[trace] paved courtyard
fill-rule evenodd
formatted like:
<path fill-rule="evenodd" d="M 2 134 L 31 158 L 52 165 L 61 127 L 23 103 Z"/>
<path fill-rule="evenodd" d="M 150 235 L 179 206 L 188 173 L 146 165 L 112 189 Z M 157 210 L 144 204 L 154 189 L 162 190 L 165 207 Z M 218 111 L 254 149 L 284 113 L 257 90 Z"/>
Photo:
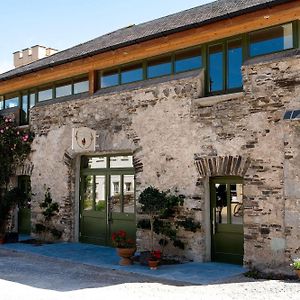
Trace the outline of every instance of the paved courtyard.
<path fill-rule="evenodd" d="M 108 297 L 112 299 L 120 298 L 125 299 L 190 299 L 220 299 L 224 300 L 233 299 L 253 300 L 258 299 L 291 299 L 300 300 L 300 284 L 296 281 L 270 281 L 248 279 L 241 275 L 225 278 L 217 283 L 198 285 L 159 278 L 123 270 L 85 264 L 70 260 L 8 249 L 8 247 L 0 247 L 0 281 L 1 299 L 6 300 L 32 299 L 36 300 L 95 299 L 104 299 Z"/>

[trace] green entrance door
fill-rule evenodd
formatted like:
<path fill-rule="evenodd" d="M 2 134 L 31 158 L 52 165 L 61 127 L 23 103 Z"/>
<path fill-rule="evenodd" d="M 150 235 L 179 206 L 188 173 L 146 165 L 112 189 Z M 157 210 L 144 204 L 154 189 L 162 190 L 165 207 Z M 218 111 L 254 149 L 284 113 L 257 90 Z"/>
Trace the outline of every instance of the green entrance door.
<path fill-rule="evenodd" d="M 111 157 L 82 157 L 81 185 L 80 214 L 80 241 L 90 243 L 105 245 L 111 245 L 111 236 L 112 232 L 123 229 L 134 239 L 136 231 L 135 215 L 134 174 L 131 156 L 123 156 Z"/>
<path fill-rule="evenodd" d="M 223 178 L 213 178 L 210 183 L 211 197 L 211 221 L 212 235 L 211 239 L 212 251 L 212 260 L 216 261 L 242 264 L 243 262 L 243 190 L 242 179 L 234 177 L 230 178 Z"/>
<path fill-rule="evenodd" d="M 29 199 L 31 187 L 30 181 L 30 177 L 28 176 L 23 175 L 18 177 L 18 186 L 27 196 L 28 194 L 28 199 L 25 200 L 23 204 L 19 206 L 18 213 L 18 233 L 21 234 L 30 234 L 31 232 L 31 219 L 30 198 Z"/>

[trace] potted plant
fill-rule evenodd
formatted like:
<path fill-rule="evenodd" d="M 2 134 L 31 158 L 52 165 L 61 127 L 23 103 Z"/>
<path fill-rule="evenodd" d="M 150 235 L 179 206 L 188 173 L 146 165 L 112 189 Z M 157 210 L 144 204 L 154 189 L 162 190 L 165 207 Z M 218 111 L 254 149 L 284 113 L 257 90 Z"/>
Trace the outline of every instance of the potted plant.
<path fill-rule="evenodd" d="M 120 265 L 124 266 L 132 264 L 132 260 L 131 258 L 134 254 L 136 250 L 135 241 L 127 236 L 127 235 L 126 231 L 122 230 L 113 233 L 112 236 L 112 241 L 113 245 L 117 248 L 117 252 L 121 259 L 119 262 Z"/>
<path fill-rule="evenodd" d="M 154 250 L 156 251 L 151 251 L 150 253 L 150 257 L 148 259 L 148 264 L 151 270 L 156 270 L 160 262 L 161 258 L 161 251 L 159 250 Z"/>
<path fill-rule="evenodd" d="M 300 279 L 300 258 L 295 258 L 294 260 L 293 258 L 291 265 L 295 271 L 299 279 Z"/>

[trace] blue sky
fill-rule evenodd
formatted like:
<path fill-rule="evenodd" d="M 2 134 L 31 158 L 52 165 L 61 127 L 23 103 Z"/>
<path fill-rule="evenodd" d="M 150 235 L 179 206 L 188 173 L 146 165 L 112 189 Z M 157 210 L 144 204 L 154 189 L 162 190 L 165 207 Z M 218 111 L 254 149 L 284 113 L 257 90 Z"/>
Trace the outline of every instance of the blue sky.
<path fill-rule="evenodd" d="M 149 1 L 137 0 L 65 0 L 0 0 L 0 10 L 1 14 L 0 21 L 1 34 L 0 55 L 0 73 L 13 68 L 13 52 L 24 49 L 37 44 L 62 50 L 97 37 L 103 34 L 131 24 L 137 24 L 176 12 L 187 9 L 213 1 L 211 0 L 153 0 Z"/>

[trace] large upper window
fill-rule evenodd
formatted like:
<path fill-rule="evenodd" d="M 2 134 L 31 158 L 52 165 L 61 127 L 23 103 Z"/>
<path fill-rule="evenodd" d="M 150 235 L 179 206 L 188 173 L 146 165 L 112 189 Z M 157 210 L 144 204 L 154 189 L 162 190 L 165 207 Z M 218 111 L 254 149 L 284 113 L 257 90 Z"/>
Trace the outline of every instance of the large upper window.
<path fill-rule="evenodd" d="M 84 79 L 82 80 L 78 80 L 74 82 L 73 86 L 73 90 L 74 94 L 78 94 L 88 92 L 89 90 L 89 83 L 88 79 Z"/>
<path fill-rule="evenodd" d="M 114 71 L 109 71 L 105 72 L 102 74 L 100 84 L 101 88 L 109 87 L 111 86 L 115 86 L 119 84 L 119 74 L 118 70 L 112 70 Z"/>
<path fill-rule="evenodd" d="M 242 86 L 242 75 L 241 70 L 243 59 L 243 53 L 242 42 L 241 38 L 236 40 L 228 41 L 227 44 L 227 81 L 226 86 L 228 90 L 232 89 L 241 88 Z"/>
<path fill-rule="evenodd" d="M 209 78 L 208 76 L 209 84 L 209 92 L 211 93 L 221 91 L 224 89 L 224 49 L 223 44 L 216 44 L 218 45 L 213 45 L 209 47 L 208 48 L 208 70 Z"/>
<path fill-rule="evenodd" d="M 147 71 L 147 77 L 149 78 L 153 78 L 171 74 L 172 70 L 172 66 L 171 57 L 166 57 L 168 58 L 163 58 L 154 60 L 149 62 L 148 64 Z"/>
<path fill-rule="evenodd" d="M 56 98 L 72 95 L 72 84 L 70 83 L 66 84 L 57 86 L 55 90 L 55 94 Z"/>
<path fill-rule="evenodd" d="M 197 49 L 191 51 L 185 52 L 178 54 L 175 55 L 174 72 L 176 73 L 183 72 L 191 70 L 198 69 L 202 67 L 201 49 Z"/>
<path fill-rule="evenodd" d="M 282 25 L 253 32 L 249 34 L 249 46 L 250 56 L 252 57 L 265 54 L 284 50 L 288 49 L 293 48 L 293 29 L 292 22 L 288 24 Z"/>
<path fill-rule="evenodd" d="M 139 81 L 143 79 L 143 69 L 141 63 L 140 65 L 136 65 L 124 68 L 121 69 L 121 84 L 124 84 L 132 82 Z"/>
<path fill-rule="evenodd" d="M 39 91 L 38 94 L 38 101 L 40 102 L 49 100 L 53 99 L 53 91 L 52 86 L 51 88 L 47 88 Z"/>
<path fill-rule="evenodd" d="M 5 104 L 4 108 L 6 109 L 16 107 L 20 106 L 19 105 L 19 98 L 16 94 L 15 96 L 11 96 L 5 97 Z"/>

